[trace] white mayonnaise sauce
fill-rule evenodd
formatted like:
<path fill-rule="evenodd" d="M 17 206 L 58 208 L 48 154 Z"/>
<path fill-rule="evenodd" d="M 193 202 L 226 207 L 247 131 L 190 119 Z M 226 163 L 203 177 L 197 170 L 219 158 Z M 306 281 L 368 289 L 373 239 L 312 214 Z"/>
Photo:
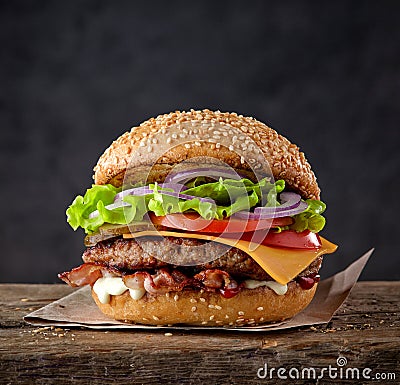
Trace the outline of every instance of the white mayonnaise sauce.
<path fill-rule="evenodd" d="M 97 296 L 99 300 L 102 304 L 106 304 L 110 302 L 110 295 L 118 295 L 122 294 L 126 291 L 129 290 L 131 296 L 134 300 L 138 300 L 143 297 L 145 293 L 145 289 L 130 289 L 126 287 L 121 277 L 104 277 L 98 279 L 93 286 L 93 289 Z"/>
<path fill-rule="evenodd" d="M 251 280 L 245 280 L 244 283 L 246 288 L 249 289 L 254 289 L 262 286 L 266 286 L 271 289 L 278 295 L 282 295 L 286 294 L 288 288 L 286 284 L 284 285 L 277 283 L 279 282 L 273 281 L 263 281 L 253 280 L 249 279 Z"/>

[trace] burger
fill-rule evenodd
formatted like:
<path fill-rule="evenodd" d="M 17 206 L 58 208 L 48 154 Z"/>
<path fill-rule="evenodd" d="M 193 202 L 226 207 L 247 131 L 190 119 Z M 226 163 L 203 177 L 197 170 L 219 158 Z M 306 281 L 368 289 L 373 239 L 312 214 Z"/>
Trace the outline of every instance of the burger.
<path fill-rule="evenodd" d="M 338 247 L 319 235 L 325 224 L 324 213 L 326 206 L 320 199 L 320 190 L 310 165 L 297 146 L 260 121 L 234 113 L 192 110 L 188 112 L 175 112 L 150 119 L 120 136 L 101 155 L 94 169 L 94 183 L 83 196 L 77 196 L 67 210 L 67 220 L 73 229 L 84 228 L 86 248 L 82 256 L 83 264 L 58 276 L 73 287 L 90 285 L 94 301 L 105 315 L 124 322 L 148 325 L 199 325 L 236 327 L 276 322 L 291 318 L 308 306 L 316 292 L 323 255 L 334 252 Z"/>

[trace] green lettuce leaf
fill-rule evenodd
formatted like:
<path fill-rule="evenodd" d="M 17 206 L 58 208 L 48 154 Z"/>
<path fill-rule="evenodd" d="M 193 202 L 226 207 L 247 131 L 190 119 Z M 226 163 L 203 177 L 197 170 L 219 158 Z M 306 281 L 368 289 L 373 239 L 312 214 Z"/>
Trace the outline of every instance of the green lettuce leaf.
<path fill-rule="evenodd" d="M 163 189 L 159 189 L 156 184 L 153 188 L 153 193 L 151 198 L 149 199 L 147 209 L 152 212 L 157 216 L 163 216 L 168 214 L 181 213 L 190 210 L 192 210 L 196 212 L 204 218 L 209 220 L 215 218 L 216 205 L 209 202 L 203 202 L 198 199 L 186 200 L 180 200 L 179 198 L 163 194 L 162 193 Z"/>
<path fill-rule="evenodd" d="M 205 184 L 205 179 L 200 177 L 190 183 L 192 187 L 186 190 L 185 194 L 203 198 L 207 197 L 213 199 L 215 203 L 201 201 L 200 199 L 184 200 L 171 196 L 163 194 L 163 191 L 173 191 L 169 189 L 161 188 L 156 184 L 149 185 L 153 192 L 144 196 L 127 195 L 122 199 L 131 206 L 109 210 L 105 207 L 113 202 L 116 194 L 121 191 L 121 188 L 116 188 L 111 185 L 94 185 L 86 191 L 84 197 L 78 195 L 67 210 L 67 221 L 75 231 L 79 227 L 84 229 L 86 233 L 92 233 L 105 223 L 114 224 L 128 224 L 135 221 L 141 221 L 147 212 L 152 212 L 157 216 L 190 211 L 196 212 L 205 219 L 223 219 L 243 210 L 247 211 L 258 205 L 269 207 L 279 205 L 278 196 L 285 188 L 285 183 L 282 179 L 270 184 L 267 178 L 260 180 L 257 184 L 246 178 L 239 180 L 227 179 Z M 289 228 L 298 231 L 310 230 L 314 232 L 321 231 L 326 221 L 321 215 L 325 209 L 325 204 L 319 201 L 307 200 L 308 208 L 301 214 L 294 216 L 295 222 L 291 226 L 278 229 L 280 232 Z M 97 209 L 98 215 L 93 218 L 89 218 L 89 214 Z"/>
<path fill-rule="evenodd" d="M 88 189 L 83 197 L 78 195 L 66 211 L 67 217 L 67 221 L 75 231 L 79 227 L 83 227 L 87 233 L 95 230 L 102 225 L 105 221 L 102 216 L 89 219 L 89 214 L 95 210 L 110 211 L 103 208 L 105 206 L 112 203 L 116 194 L 122 190 L 111 185 L 94 185 L 89 189 Z"/>
<path fill-rule="evenodd" d="M 320 232 L 324 227 L 326 222 L 325 218 L 321 214 L 326 210 L 326 205 L 321 201 L 309 199 L 305 201 L 308 205 L 307 209 L 303 212 L 294 216 L 293 217 L 295 221 L 289 228 L 298 232 L 309 230 L 315 233 Z"/>
<path fill-rule="evenodd" d="M 220 178 L 218 182 L 207 183 L 197 186 L 185 190 L 185 194 L 200 197 L 208 197 L 214 200 L 218 205 L 227 206 L 236 201 L 240 197 L 248 195 L 249 197 L 254 191 L 260 200 L 265 200 L 266 204 L 273 205 L 276 200 L 276 196 L 285 188 L 285 182 L 282 180 L 278 181 L 274 184 L 269 182 L 267 178 L 262 179 L 258 183 L 254 183 L 250 180 L 245 178 L 241 180 L 225 179 Z M 251 207 L 255 205 L 250 205 Z"/>

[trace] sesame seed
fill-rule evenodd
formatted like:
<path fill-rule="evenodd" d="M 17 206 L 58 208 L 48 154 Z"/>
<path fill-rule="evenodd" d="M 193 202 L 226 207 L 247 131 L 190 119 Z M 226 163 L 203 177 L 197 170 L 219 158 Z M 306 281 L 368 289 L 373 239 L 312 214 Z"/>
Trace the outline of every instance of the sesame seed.
<path fill-rule="evenodd" d="M 184 133 L 180 133 L 179 136 L 181 138 L 185 138 L 186 136 L 186 134 Z"/>
<path fill-rule="evenodd" d="M 140 147 L 144 147 L 146 145 L 144 141 L 141 141 L 139 144 Z"/>
<path fill-rule="evenodd" d="M 230 145 L 229 148 L 230 151 L 233 151 L 234 150 L 234 146 L 232 145 Z"/>
<path fill-rule="evenodd" d="M 164 335 L 169 337 L 170 336 L 174 335 L 171 333 L 165 333 Z"/>
<path fill-rule="evenodd" d="M 168 299 L 170 297 L 170 293 L 168 292 L 165 293 L 165 294 Z"/>
<path fill-rule="evenodd" d="M 258 311 L 262 311 L 265 309 L 261 306 L 257 308 Z"/>
<path fill-rule="evenodd" d="M 182 129 L 183 133 L 188 134 L 188 130 L 184 128 Z"/>
<path fill-rule="evenodd" d="M 229 319 L 229 315 L 227 313 L 225 316 L 226 319 Z"/>
<path fill-rule="evenodd" d="M 191 309 L 192 312 L 195 312 L 197 310 L 196 306 L 193 306 Z"/>
<path fill-rule="evenodd" d="M 216 317 L 213 315 L 209 317 L 209 320 L 212 320 Z"/>
<path fill-rule="evenodd" d="M 216 130 L 212 132 L 214 133 L 212 134 L 216 135 L 220 135 L 220 132 Z"/>
<path fill-rule="evenodd" d="M 218 150 L 220 148 L 221 144 L 220 143 L 216 143 L 216 146 L 215 146 Z"/>
<path fill-rule="evenodd" d="M 162 134 L 165 134 L 166 133 L 166 129 L 164 128 L 162 128 L 161 131 Z"/>
<path fill-rule="evenodd" d="M 232 326 L 233 326 L 234 323 L 233 322 L 229 322 L 229 325 Z"/>
<path fill-rule="evenodd" d="M 200 289 L 200 294 L 203 294 L 204 293 L 204 289 Z"/>
<path fill-rule="evenodd" d="M 171 137 L 168 137 L 166 141 L 168 145 L 169 144 L 170 144 L 172 140 Z"/>
<path fill-rule="evenodd" d="M 223 136 L 227 137 L 228 136 L 228 132 L 225 131 L 221 134 L 223 134 Z"/>
<path fill-rule="evenodd" d="M 197 141 L 195 141 L 195 145 L 197 146 L 201 146 L 201 143 Z"/>
<path fill-rule="evenodd" d="M 201 324 L 206 325 L 208 322 L 209 321 L 202 321 Z"/>
<path fill-rule="evenodd" d="M 210 304 L 207 306 L 211 309 L 214 309 L 216 307 L 212 304 Z"/>
<path fill-rule="evenodd" d="M 171 135 L 173 139 L 177 139 L 177 135 L 178 134 L 174 133 Z"/>
<path fill-rule="evenodd" d="M 238 315 L 240 316 L 244 316 L 244 312 L 242 311 L 238 311 Z"/>
<path fill-rule="evenodd" d="M 223 321 L 218 320 L 214 322 L 217 324 L 221 324 L 222 322 Z"/>
<path fill-rule="evenodd" d="M 149 154 L 152 150 L 152 146 L 148 146 L 147 148 L 147 152 L 149 152 Z"/>
<path fill-rule="evenodd" d="M 177 294 L 174 296 L 174 301 L 178 301 L 179 297 Z"/>
<path fill-rule="evenodd" d="M 155 321 L 159 321 L 160 320 L 159 317 L 153 315 L 152 317 Z"/>
<path fill-rule="evenodd" d="M 141 319 L 144 321 L 148 321 L 148 319 L 144 317 Z"/>
<path fill-rule="evenodd" d="M 264 317 L 260 317 L 259 320 L 259 322 L 263 322 L 264 321 Z"/>
<path fill-rule="evenodd" d="M 221 310 L 223 308 L 221 306 L 217 305 L 215 305 L 215 307 L 217 310 Z"/>
<path fill-rule="evenodd" d="M 152 141 L 153 144 L 157 144 L 158 142 L 156 138 L 153 138 Z"/>
<path fill-rule="evenodd" d="M 201 302 L 205 302 L 207 300 L 205 298 L 201 297 L 199 298 Z"/>
<path fill-rule="evenodd" d="M 191 147 L 191 145 L 187 143 L 185 144 L 185 148 L 190 149 Z"/>
<path fill-rule="evenodd" d="M 191 298 L 190 301 L 192 303 L 197 303 L 197 300 L 193 298 Z"/>
<path fill-rule="evenodd" d="M 242 155 L 240 160 L 241 164 L 244 164 L 245 162 L 245 160 L 243 156 Z"/>

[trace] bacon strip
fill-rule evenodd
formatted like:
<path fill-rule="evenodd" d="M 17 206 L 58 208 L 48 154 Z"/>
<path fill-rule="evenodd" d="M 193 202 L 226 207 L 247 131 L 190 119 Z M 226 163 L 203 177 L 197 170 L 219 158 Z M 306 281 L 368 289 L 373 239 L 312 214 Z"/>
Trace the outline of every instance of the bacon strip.
<path fill-rule="evenodd" d="M 171 273 L 166 269 L 159 269 L 153 276 L 149 272 L 141 271 L 123 277 L 124 284 L 128 287 L 134 289 L 139 289 L 144 288 L 148 292 L 152 294 L 163 294 L 170 291 L 180 291 L 187 286 L 191 286 L 193 280 L 186 277 L 181 271 L 174 269 Z"/>
<path fill-rule="evenodd" d="M 117 270 L 108 267 L 102 264 L 96 263 L 85 263 L 75 268 L 68 272 L 64 272 L 57 275 L 59 278 L 68 284 L 73 287 L 77 287 L 87 285 L 93 285 L 96 281 L 98 279 L 104 276 L 110 276 L 120 275 Z"/>
<path fill-rule="evenodd" d="M 198 281 L 202 282 L 203 285 L 207 287 L 216 289 L 220 289 L 229 285 L 232 281 L 230 274 L 224 271 L 217 269 L 209 269 L 202 271 L 193 277 Z"/>
<path fill-rule="evenodd" d="M 200 272 L 193 277 L 187 277 L 184 273 L 177 269 L 170 270 L 166 268 L 156 270 L 155 274 L 151 274 L 147 271 L 139 271 L 122 277 L 125 285 L 129 288 L 134 289 L 144 289 L 151 294 L 162 294 L 172 291 L 180 291 L 187 287 L 202 288 L 208 291 L 213 291 L 226 289 L 233 286 L 237 287 L 236 283 L 227 272 L 217 269 L 208 269 Z M 74 287 L 88 285 L 93 285 L 97 279 L 106 276 L 122 276 L 118 270 L 111 268 L 99 263 L 85 263 L 75 268 L 70 271 L 59 274 L 58 277 L 68 284 Z"/>

